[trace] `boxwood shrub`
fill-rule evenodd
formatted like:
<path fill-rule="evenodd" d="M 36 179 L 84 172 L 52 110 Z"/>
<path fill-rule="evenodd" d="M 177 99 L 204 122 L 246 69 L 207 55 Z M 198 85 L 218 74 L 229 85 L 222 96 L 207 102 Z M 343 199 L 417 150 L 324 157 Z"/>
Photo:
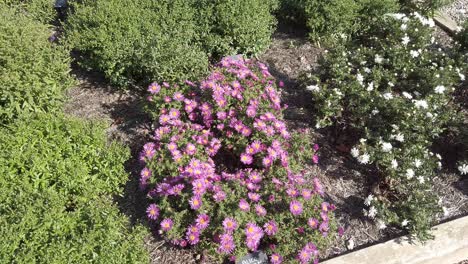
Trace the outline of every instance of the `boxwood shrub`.
<path fill-rule="evenodd" d="M 115 0 L 97 1 L 86 0 L 72 3 L 72 11 L 65 26 L 65 30 L 68 41 L 75 50 L 79 51 L 82 56 L 79 61 L 83 66 L 102 71 L 112 83 L 123 87 L 146 83 L 153 79 L 182 80 L 203 74 L 207 70 L 208 59 L 206 54 L 195 40 L 196 26 L 194 22 L 195 14 L 190 1 L 178 0 L 173 1 L 129 0 Z"/>
<path fill-rule="evenodd" d="M 254 55 L 266 49 L 269 45 L 276 24 L 276 20 L 272 13 L 275 11 L 278 5 L 278 0 L 201 0 L 195 1 L 195 7 L 198 13 L 197 19 L 200 26 L 198 34 L 202 37 L 202 42 L 208 53 L 217 59 L 226 55 L 239 54 Z"/>
<path fill-rule="evenodd" d="M 0 123 L 8 122 L 21 113 L 51 112 L 59 109 L 64 99 L 63 93 L 73 82 L 69 74 L 69 57 L 68 50 L 60 46 L 50 43 L 48 39 L 52 31 L 46 26 L 35 20 L 16 7 L 0 4 L 0 46 Z"/>
<path fill-rule="evenodd" d="M 6 263 L 145 263 L 149 262 L 147 254 L 142 246 L 144 233 L 142 227 L 130 228 L 128 221 L 111 201 L 111 195 L 119 195 L 122 191 L 121 185 L 128 179 L 123 164 L 129 156 L 129 151 L 119 144 L 106 142 L 102 125 L 59 115 L 40 114 L 36 117 L 20 118 L 14 122 L 0 129 L 0 192 L 0 259 Z"/>
<path fill-rule="evenodd" d="M 9 6 L 14 6 L 21 9 L 27 15 L 43 23 L 49 23 L 53 21 L 56 16 L 56 11 L 54 7 L 55 0 L 2 0 L 1 2 Z"/>
<path fill-rule="evenodd" d="M 268 46 L 275 22 L 271 12 L 275 5 L 276 0 L 261 1 L 233 0 L 216 1 L 212 0 L 197 1 L 193 0 L 156 1 L 148 0 L 104 0 L 97 1 L 86 0 L 75 2 L 65 27 L 66 36 L 71 46 L 81 54 L 79 61 L 83 66 L 102 71 L 111 82 L 122 87 L 130 87 L 143 84 L 146 86 L 150 81 L 159 80 L 175 82 L 202 77 L 207 71 L 210 58 L 215 59 L 226 54 L 243 53 L 251 55 L 259 52 Z"/>

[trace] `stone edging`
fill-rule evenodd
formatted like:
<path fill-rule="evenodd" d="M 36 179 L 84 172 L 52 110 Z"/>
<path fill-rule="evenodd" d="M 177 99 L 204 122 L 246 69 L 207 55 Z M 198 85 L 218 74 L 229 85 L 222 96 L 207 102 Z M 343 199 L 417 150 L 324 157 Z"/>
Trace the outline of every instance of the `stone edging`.
<path fill-rule="evenodd" d="M 379 244 L 322 262 L 322 264 L 453 264 L 468 259 L 468 215 L 461 218 L 435 226 L 432 230 L 432 234 L 435 235 L 435 239 L 427 241 L 425 244 L 410 244 L 407 237 L 402 237 Z"/>

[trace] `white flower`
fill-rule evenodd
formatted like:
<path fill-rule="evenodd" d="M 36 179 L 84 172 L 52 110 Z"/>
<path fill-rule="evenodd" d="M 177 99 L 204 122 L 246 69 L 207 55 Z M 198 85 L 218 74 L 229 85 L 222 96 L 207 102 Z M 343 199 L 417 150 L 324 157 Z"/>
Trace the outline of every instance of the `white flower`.
<path fill-rule="evenodd" d="M 409 221 L 406 219 L 404 219 L 401 224 L 401 226 L 403 226 L 404 227 L 408 225 Z"/>
<path fill-rule="evenodd" d="M 378 54 L 376 54 L 375 57 L 374 61 L 378 64 L 381 64 L 383 61 L 383 57 L 382 57 Z"/>
<path fill-rule="evenodd" d="M 399 141 L 400 142 L 404 142 L 404 135 L 400 133 L 395 136 L 395 140 Z"/>
<path fill-rule="evenodd" d="M 351 150 L 351 155 L 355 158 L 357 158 L 359 155 L 359 150 L 355 147 L 354 146 Z"/>
<path fill-rule="evenodd" d="M 417 159 L 415 159 L 414 164 L 416 168 L 419 168 L 422 164 L 421 160 Z"/>
<path fill-rule="evenodd" d="M 384 93 L 383 95 L 384 99 L 389 100 L 393 98 L 393 95 L 390 93 Z"/>
<path fill-rule="evenodd" d="M 318 85 L 310 85 L 305 88 L 308 90 L 314 92 L 318 92 L 320 89 Z"/>
<path fill-rule="evenodd" d="M 392 146 L 391 143 L 386 142 L 382 142 L 382 151 L 385 152 L 390 152 L 392 150 Z"/>
<path fill-rule="evenodd" d="M 426 117 L 431 118 L 433 118 L 433 114 L 429 112 L 427 112 L 426 115 Z"/>
<path fill-rule="evenodd" d="M 369 163 L 370 159 L 370 158 L 369 154 L 365 153 L 364 154 L 358 157 L 358 162 L 362 164 L 366 164 Z"/>
<path fill-rule="evenodd" d="M 402 38 L 402 44 L 406 46 L 410 41 L 410 39 L 405 33 L 405 37 Z"/>
<path fill-rule="evenodd" d="M 439 94 L 443 94 L 446 88 L 444 86 L 440 85 L 436 86 L 434 90 L 435 90 L 435 92 Z"/>
<path fill-rule="evenodd" d="M 425 180 L 423 176 L 418 176 L 417 178 L 420 183 L 423 184 Z"/>
<path fill-rule="evenodd" d="M 458 165 L 458 169 L 462 175 L 468 174 L 468 164 L 463 164 L 459 166 Z"/>
<path fill-rule="evenodd" d="M 371 114 L 374 115 L 378 114 L 380 111 L 377 109 L 373 109 L 375 110 L 372 110 Z"/>
<path fill-rule="evenodd" d="M 349 250 L 355 249 L 354 248 L 355 244 L 353 240 L 354 239 L 350 239 L 347 244 L 348 251 Z"/>
<path fill-rule="evenodd" d="M 387 227 L 384 221 L 380 219 L 377 220 L 378 228 L 381 229 L 385 229 Z"/>
<path fill-rule="evenodd" d="M 364 72 L 368 73 L 372 72 L 370 71 L 372 70 L 366 67 L 364 68 Z"/>
<path fill-rule="evenodd" d="M 402 24 L 400 28 L 401 28 L 401 30 L 405 31 L 407 28 L 407 24 Z"/>
<path fill-rule="evenodd" d="M 406 15 L 401 13 L 391 13 L 393 14 L 389 14 L 387 15 L 396 19 L 400 20 L 406 17 Z"/>
<path fill-rule="evenodd" d="M 441 155 L 437 153 L 436 156 L 440 161 L 442 159 Z"/>
<path fill-rule="evenodd" d="M 398 163 L 397 160 L 393 159 L 391 162 L 391 166 L 394 170 L 395 169 L 398 167 Z"/>
<path fill-rule="evenodd" d="M 373 206 L 371 206 L 368 213 L 368 217 L 373 219 L 377 214 L 377 209 Z"/>
<path fill-rule="evenodd" d="M 374 88 L 374 83 L 372 82 L 370 83 L 369 83 L 367 87 L 367 91 L 369 91 L 369 92 L 373 90 Z"/>
<path fill-rule="evenodd" d="M 404 92 L 402 93 L 404 97 L 408 99 L 412 99 L 413 98 L 412 95 L 406 92 Z"/>
<path fill-rule="evenodd" d="M 406 171 L 406 175 L 407 179 L 410 179 L 414 177 L 415 173 L 413 169 L 407 169 Z"/>
<path fill-rule="evenodd" d="M 364 203 L 366 206 L 370 206 L 371 202 L 373 201 L 374 197 L 371 193 L 365 200 Z"/>
<path fill-rule="evenodd" d="M 459 76 L 462 82 L 463 81 L 465 80 L 465 75 L 460 73 L 458 73 Z"/>
<path fill-rule="evenodd" d="M 335 88 L 334 91 L 338 96 L 342 96 L 343 94 L 341 91 Z"/>
<path fill-rule="evenodd" d="M 444 217 L 447 217 L 449 214 L 449 212 L 447 208 L 446 207 L 442 207 Z"/>
<path fill-rule="evenodd" d="M 439 162 L 437 162 L 438 169 L 441 169 L 442 168 L 442 164 L 439 160 Z"/>
<path fill-rule="evenodd" d="M 394 84 L 392 82 L 388 82 L 389 87 L 394 87 Z"/>
<path fill-rule="evenodd" d="M 362 85 L 364 80 L 363 76 L 362 76 L 359 72 L 356 76 L 357 81 Z"/>
<path fill-rule="evenodd" d="M 427 101 L 423 100 L 416 100 L 415 102 L 415 106 L 418 108 L 422 108 L 426 109 L 428 108 L 428 104 Z"/>
<path fill-rule="evenodd" d="M 414 50 L 412 50 L 411 49 L 410 54 L 413 58 L 416 58 L 420 55 L 418 51 Z"/>

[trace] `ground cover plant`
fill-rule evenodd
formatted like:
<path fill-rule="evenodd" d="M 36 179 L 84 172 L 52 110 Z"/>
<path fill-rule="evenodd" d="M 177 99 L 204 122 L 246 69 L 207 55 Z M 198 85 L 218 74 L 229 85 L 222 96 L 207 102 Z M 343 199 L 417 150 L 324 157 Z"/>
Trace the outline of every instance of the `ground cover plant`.
<path fill-rule="evenodd" d="M 35 19 L 36 20 L 45 24 L 50 23 L 55 19 L 56 15 L 56 11 L 54 8 L 54 0 L 1 0 L 0 4 L 5 4 L 8 6 L 13 6 L 20 9 L 27 15 Z"/>
<path fill-rule="evenodd" d="M 364 201 L 367 208 L 364 214 L 378 221 L 383 228 L 390 224 L 401 226 L 420 239 L 430 238 L 428 231 L 436 214 L 441 211 L 438 205 L 438 197 L 431 191 L 435 175 L 434 171 L 441 166 L 441 156 L 430 151 L 432 143 L 444 130 L 448 122 L 459 117 L 450 101 L 455 87 L 463 76 L 453 60 L 445 51 L 437 47 L 431 34 L 435 22 L 416 13 L 410 15 L 398 14 L 389 15 L 381 23 L 377 23 L 371 34 L 360 35 L 350 46 L 338 46 L 327 54 L 318 73 L 307 77 L 307 89 L 312 92 L 314 99 L 314 108 L 317 114 L 317 127 L 333 126 L 358 135 L 350 154 L 361 164 L 374 164 L 379 181 L 373 188 L 373 193 Z"/>
<path fill-rule="evenodd" d="M 14 122 L 0 129 L 0 206 L 0 233 L 2 237 L 0 244 L 0 258 L 6 263 L 83 263 L 87 262 L 108 263 L 115 261 L 133 263 L 147 263 L 149 257 L 142 246 L 144 231 L 140 228 L 130 228 L 128 221 L 111 201 L 112 196 L 122 193 L 122 185 L 128 177 L 123 165 L 129 155 L 129 151 L 117 143 L 107 143 L 102 124 L 86 122 L 61 115 L 41 114 L 36 117 L 19 118 Z"/>
<path fill-rule="evenodd" d="M 66 36 L 71 47 L 80 52 L 79 62 L 85 67 L 102 71 L 113 84 L 127 88 L 148 83 L 153 80 L 180 81 L 199 78 L 207 74 L 209 59 L 216 59 L 227 54 L 244 53 L 250 55 L 258 53 L 268 46 L 275 23 L 271 11 L 275 6 L 275 0 L 263 1 L 245 1 L 241 0 L 231 1 L 188 1 L 178 0 L 174 1 L 128 0 L 104 0 L 96 1 L 87 0 L 74 2 L 65 27 Z"/>
<path fill-rule="evenodd" d="M 0 123 L 5 123 L 10 121 L 20 114 L 55 111 L 59 109 L 64 99 L 64 92 L 73 82 L 69 75 L 69 65 L 70 61 L 67 49 L 53 44 L 48 40 L 51 35 L 51 29 L 26 14 L 17 7 L 0 4 L 1 15 L 0 21 Z"/>
<path fill-rule="evenodd" d="M 152 202 L 147 209 L 148 217 L 170 241 L 181 247 L 194 246 L 219 260 L 226 258 L 233 260 L 259 248 L 267 252 L 272 263 L 280 263 L 284 260 L 308 263 L 318 260 L 318 253 L 334 235 L 336 230 L 332 212 L 335 206 L 323 201 L 323 188 L 317 178 L 302 171 L 304 163 L 318 163 L 318 157 L 315 153 L 319 147 L 311 144 L 306 131 L 301 134 L 290 134 L 282 117 L 283 107 L 275 82 L 263 63 L 225 58 L 214 69 L 209 77 L 198 84 L 188 82 L 182 86 L 154 83 L 149 86 L 150 98 L 149 111 L 153 113 L 159 122 L 153 140 L 144 145 L 140 158 L 146 166 L 141 172 L 141 188 L 146 189 Z"/>

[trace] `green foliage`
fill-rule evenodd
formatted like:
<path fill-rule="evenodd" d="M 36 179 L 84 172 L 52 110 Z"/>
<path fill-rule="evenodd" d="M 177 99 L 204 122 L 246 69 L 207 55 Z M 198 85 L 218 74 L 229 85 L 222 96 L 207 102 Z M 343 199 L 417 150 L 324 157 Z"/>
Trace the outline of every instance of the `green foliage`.
<path fill-rule="evenodd" d="M 30 18 L 18 9 L 0 4 L 0 45 L 0 123 L 8 122 L 15 118 L 18 114 L 23 113 L 49 112 L 59 109 L 64 98 L 63 93 L 73 82 L 69 74 L 69 60 L 68 51 L 64 48 L 48 42 L 51 32 L 48 27 Z"/>
<path fill-rule="evenodd" d="M 11 6 L 15 6 L 20 8 L 20 9 L 25 11 L 26 15 L 30 16 L 39 21 L 43 23 L 49 23 L 53 21 L 56 16 L 56 11 L 54 8 L 54 4 L 55 0 L 0 0 L 0 6 L 2 3 Z"/>
<path fill-rule="evenodd" d="M 398 10 L 398 5 L 396 0 L 385 0 L 381 1 L 363 0 L 341 0 L 333 1 L 303 0 L 299 1 L 283 0 L 280 16 L 287 16 L 294 17 L 295 22 L 304 23 L 310 29 L 309 36 L 313 41 L 325 42 L 327 44 L 342 41 L 342 37 L 347 37 L 355 33 L 366 29 L 377 20 L 381 18 L 384 14 Z"/>
<path fill-rule="evenodd" d="M 116 143 L 107 144 L 102 125 L 90 123 L 59 115 L 41 114 L 35 118 L 20 118 L 6 127 L 0 129 L 0 206 L 0 234 L 2 238 L 0 245 L 0 258 L 6 263 L 146 263 L 148 258 L 142 246 L 143 229 L 139 228 L 131 229 L 126 219 L 110 201 L 111 195 L 120 194 L 127 177 L 123 164 L 129 156 L 129 151 Z"/>
<path fill-rule="evenodd" d="M 436 11 L 443 6 L 448 4 L 454 0 L 399 0 L 401 6 L 401 10 L 408 13 L 413 12 L 418 12 L 424 15 L 433 16 L 435 12 Z"/>
<path fill-rule="evenodd" d="M 355 132 L 355 136 L 362 137 L 350 153 L 362 164 L 374 164 L 379 171 L 380 181 L 366 203 L 369 207 L 368 215 L 372 218 L 376 217 L 383 222 L 402 226 L 421 239 L 430 238 L 428 231 L 435 215 L 440 209 L 437 203 L 437 198 L 432 191 L 434 170 L 441 167 L 440 156 L 430 151 L 432 143 L 445 129 L 448 122 L 459 117 L 450 101 L 455 87 L 462 76 L 453 59 L 444 51 L 435 47 L 432 35 L 433 21 L 417 14 L 409 16 L 396 14 L 386 16 L 386 19 L 370 28 L 369 34 L 359 36 L 348 46 L 339 46 L 328 54 L 322 63 L 322 68 L 317 75 L 308 77 L 307 88 L 313 92 L 318 127 L 331 126 L 346 128 Z"/>
<path fill-rule="evenodd" d="M 220 1 L 208 0 L 199 1 L 191 0 L 160 1 L 144 0 L 119 0 L 97 1 L 86 0 L 79 3 L 74 3 L 72 12 L 65 26 L 66 35 L 71 47 L 81 52 L 82 57 L 79 62 L 84 66 L 102 71 L 111 82 L 120 86 L 146 85 L 152 80 L 177 82 L 201 77 L 207 72 L 209 58 L 239 53 L 251 55 L 260 52 L 268 46 L 275 22 L 271 12 L 276 5 L 274 0 L 265 1 L 229 0 Z"/>
<path fill-rule="evenodd" d="M 195 14 L 190 1 L 180 0 L 170 1 L 134 0 L 118 0 L 98 1 L 87 0 L 72 4 L 74 10 L 70 15 L 65 26 L 65 30 L 68 41 L 73 48 L 81 52 L 83 57 L 80 61 L 83 66 L 103 71 L 105 75 L 112 83 L 123 87 L 135 85 L 142 83 L 148 83 L 152 80 L 159 80 L 178 81 L 200 76 L 207 70 L 208 64 L 207 56 L 195 40 L 196 33 Z"/>
<path fill-rule="evenodd" d="M 276 24 L 276 21 L 272 13 L 277 7 L 277 0 L 203 0 L 199 1 L 195 1 L 195 6 L 200 14 L 197 19 L 199 19 L 200 27 L 198 34 L 202 37 L 203 44 L 206 48 L 208 52 L 218 58 L 226 55 L 239 54 L 254 55 L 266 49 L 270 43 L 270 39 Z"/>

